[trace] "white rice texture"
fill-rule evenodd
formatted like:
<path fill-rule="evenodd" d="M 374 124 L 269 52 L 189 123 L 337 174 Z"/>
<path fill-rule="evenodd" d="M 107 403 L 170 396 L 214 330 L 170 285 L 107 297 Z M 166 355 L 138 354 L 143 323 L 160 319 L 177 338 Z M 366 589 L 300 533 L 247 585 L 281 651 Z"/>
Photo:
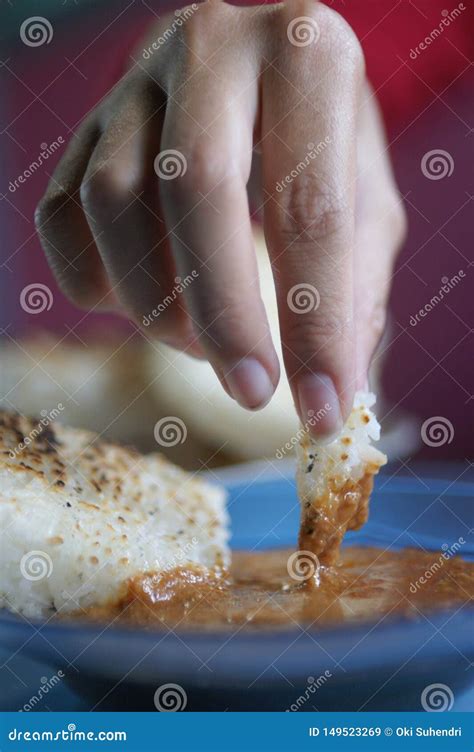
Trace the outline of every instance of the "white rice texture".
<path fill-rule="evenodd" d="M 318 499 L 326 499 L 329 493 L 343 488 L 348 481 L 358 482 L 366 473 L 375 474 L 388 458 L 371 443 L 380 439 L 380 426 L 372 409 L 377 397 L 371 392 L 358 391 L 355 396 L 353 409 L 340 434 L 329 443 L 313 439 L 306 430 L 297 447 L 298 460 L 297 479 L 299 495 L 302 502 L 309 501 L 314 505 Z"/>
<path fill-rule="evenodd" d="M 141 574 L 166 572 L 178 567 L 197 567 L 218 572 L 229 565 L 228 522 L 225 491 L 178 468 L 158 454 L 145 455 L 121 446 L 97 441 L 95 434 L 54 424 L 47 426 L 21 449 L 38 426 L 39 421 L 0 411 L 0 606 L 33 618 L 47 616 L 57 611 L 70 612 L 113 603 L 125 595 L 129 580 Z"/>

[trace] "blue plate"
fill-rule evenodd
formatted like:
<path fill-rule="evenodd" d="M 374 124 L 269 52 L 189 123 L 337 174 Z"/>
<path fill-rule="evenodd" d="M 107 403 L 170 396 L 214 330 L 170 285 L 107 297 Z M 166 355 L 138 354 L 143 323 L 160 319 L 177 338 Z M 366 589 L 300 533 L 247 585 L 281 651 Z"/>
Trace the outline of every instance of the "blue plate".
<path fill-rule="evenodd" d="M 209 634 L 158 632 L 70 623 L 33 624 L 3 611 L 0 621 L 1 644 L 7 651 L 48 664 L 52 672 L 61 669 L 88 707 L 100 709 L 153 709 L 154 689 L 167 681 L 184 687 L 188 697 L 188 709 L 286 710 L 302 696 L 306 697 L 299 710 L 420 710 L 420 694 L 427 685 L 443 683 L 457 697 L 473 680 L 473 609 L 467 606 L 457 610 L 439 612 L 416 620 L 386 618 L 377 622 L 308 632 L 296 626 L 283 632 Z M 406 478 L 378 476 L 369 521 L 361 531 L 348 533 L 345 545 L 360 544 L 399 549 L 410 545 L 430 550 L 444 549 L 462 538 L 461 556 L 474 560 L 472 503 L 474 483 L 433 479 L 422 476 Z M 229 488 L 234 548 L 259 549 L 294 545 L 300 513 L 292 474 L 253 465 L 219 474 Z M 312 679 L 326 675 L 326 680 L 313 692 L 308 691 Z"/>

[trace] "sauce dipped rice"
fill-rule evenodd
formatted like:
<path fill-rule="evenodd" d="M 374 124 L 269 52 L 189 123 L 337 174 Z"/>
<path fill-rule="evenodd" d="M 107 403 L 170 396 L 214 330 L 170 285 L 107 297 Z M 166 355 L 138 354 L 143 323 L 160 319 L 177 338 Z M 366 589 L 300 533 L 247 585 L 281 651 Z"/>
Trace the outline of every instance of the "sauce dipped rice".
<path fill-rule="evenodd" d="M 321 564 L 334 564 L 338 561 L 340 544 L 347 530 L 360 528 L 367 521 L 369 500 L 373 485 L 373 477 L 386 462 L 386 456 L 371 443 L 380 438 L 380 426 L 371 408 L 375 402 L 374 394 L 358 391 L 355 396 L 354 407 L 340 434 L 329 442 L 316 441 L 304 430 L 297 451 L 298 460 L 297 477 L 298 489 L 301 505 L 301 523 L 299 539 L 299 549 L 313 554 Z"/>

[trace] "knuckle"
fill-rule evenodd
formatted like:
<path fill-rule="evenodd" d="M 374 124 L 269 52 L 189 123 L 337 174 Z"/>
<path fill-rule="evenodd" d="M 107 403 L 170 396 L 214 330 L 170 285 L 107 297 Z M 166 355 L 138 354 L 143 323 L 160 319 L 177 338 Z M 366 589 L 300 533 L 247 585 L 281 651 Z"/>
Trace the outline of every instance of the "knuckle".
<path fill-rule="evenodd" d="M 360 305 L 358 312 L 359 322 L 362 329 L 361 337 L 364 342 L 369 342 L 374 348 L 376 343 L 380 341 L 385 330 L 387 321 L 387 306 L 386 295 L 382 296 L 375 301 Z"/>
<path fill-rule="evenodd" d="M 281 235 L 289 240 L 303 244 L 307 242 L 316 242 L 329 237 L 341 231 L 344 227 L 350 214 L 350 208 L 347 202 L 334 190 L 330 186 L 322 187 L 318 178 L 312 173 L 301 174 L 286 190 L 281 209 L 278 213 L 279 221 L 278 229 Z"/>
<path fill-rule="evenodd" d="M 338 74 L 345 76 L 354 74 L 361 75 L 365 72 L 365 62 L 362 47 L 355 32 L 343 17 L 335 10 L 322 3 L 315 3 L 311 0 L 292 0 L 281 5 L 276 12 L 276 20 L 279 27 L 279 36 L 286 48 L 287 38 L 294 42 L 295 48 L 302 47 L 305 57 L 313 56 L 317 59 L 322 56 L 336 62 Z"/>
<path fill-rule="evenodd" d="M 233 299 L 229 296 L 211 296 L 202 294 L 192 301 L 191 312 L 196 331 L 201 339 L 212 350 L 220 353 L 231 352 L 235 349 L 236 343 L 241 343 L 252 339 L 254 333 L 260 331 L 260 323 L 257 317 L 254 321 L 254 331 L 249 333 L 248 324 L 248 313 L 242 306 L 242 302 Z"/>
<path fill-rule="evenodd" d="M 177 30 L 177 39 L 181 41 L 186 53 L 190 50 L 194 50 L 199 44 L 199 50 L 201 46 L 201 38 L 200 31 L 202 23 L 202 18 L 206 10 L 203 14 L 204 7 L 201 7 L 198 14 L 194 13 L 188 19 L 184 25 L 180 26 Z M 171 23 L 175 20 L 172 17 Z"/>
<path fill-rule="evenodd" d="M 355 32 L 343 17 L 336 11 L 323 4 L 318 4 L 316 15 L 316 19 L 321 24 L 322 34 L 327 46 L 327 51 L 334 56 L 337 56 L 338 64 L 341 70 L 349 71 L 358 74 L 363 74 L 365 71 L 365 60 L 363 50 L 360 42 Z"/>
<path fill-rule="evenodd" d="M 34 218 L 35 226 L 38 232 L 42 233 L 51 216 L 53 212 L 52 205 L 46 197 L 43 197 L 37 206 L 34 213 Z"/>
<path fill-rule="evenodd" d="M 200 4 L 194 3 L 187 6 L 180 12 L 180 16 L 187 18 L 186 23 L 181 26 L 181 33 L 186 40 L 200 42 L 202 31 L 208 36 L 209 30 L 219 25 L 228 21 L 229 17 L 236 14 L 237 9 L 231 5 L 225 2 L 214 3 L 213 2 Z"/>
<path fill-rule="evenodd" d="M 106 171 L 102 169 L 94 172 L 92 174 L 86 175 L 80 187 L 80 194 L 81 202 L 86 212 L 94 215 L 98 208 L 107 202 L 108 187 L 108 175 Z"/>
<path fill-rule="evenodd" d="M 338 352 L 350 353 L 352 348 L 351 322 L 339 314 L 324 313 L 320 315 L 319 310 L 316 316 L 307 315 L 295 316 L 286 324 L 282 346 L 285 357 L 294 358 L 296 353 L 298 361 L 298 367 L 304 364 L 310 367 L 317 366 L 323 357 L 333 359 Z"/>
<path fill-rule="evenodd" d="M 207 58 L 209 54 L 209 47 L 217 44 L 218 48 L 228 39 L 229 25 L 237 15 L 238 9 L 225 2 L 207 2 L 203 3 L 194 3 L 188 6 L 180 12 L 180 17 L 187 20 L 179 26 L 177 36 L 182 44 L 182 52 L 187 65 L 192 67 L 199 66 L 199 61 Z"/>
<path fill-rule="evenodd" d="M 55 190 L 54 192 L 46 193 L 37 206 L 35 210 L 34 217 L 35 227 L 40 234 L 45 234 L 51 227 L 64 222 L 75 208 L 74 198 L 67 193 L 61 190 Z"/>
<path fill-rule="evenodd" d="M 313 344 L 318 343 L 323 345 L 328 342 L 332 341 L 336 338 L 344 338 L 348 333 L 350 326 L 350 321 L 341 314 L 336 311 L 332 312 L 328 311 L 323 312 L 319 312 L 315 315 L 298 315 L 294 317 L 289 321 L 285 335 L 285 340 L 290 347 L 292 344 L 300 350 L 302 345 L 308 342 L 308 347 L 309 351 L 314 353 Z"/>
<path fill-rule="evenodd" d="M 82 205 L 87 213 L 94 217 L 113 218 L 142 194 L 146 188 L 144 180 L 133 171 L 119 169 L 107 164 L 98 167 L 85 178 L 80 188 L 80 196 Z"/>
<path fill-rule="evenodd" d="M 372 221 L 376 224 L 382 222 L 386 232 L 386 236 L 389 241 L 387 248 L 390 256 L 395 256 L 401 248 L 406 238 L 408 230 L 408 222 L 406 209 L 396 189 L 392 189 L 379 203 L 375 205 L 374 214 Z"/>
<path fill-rule="evenodd" d="M 406 238 L 408 230 L 408 219 L 406 210 L 398 195 L 389 213 L 389 219 L 391 235 L 394 241 L 396 249 L 397 251 L 402 245 Z"/>
<path fill-rule="evenodd" d="M 370 327 L 373 338 L 378 341 L 382 336 L 384 332 L 386 326 L 387 316 L 386 306 L 385 302 L 378 302 L 374 307 L 372 314 L 370 318 Z"/>
<path fill-rule="evenodd" d="M 224 160 L 216 152 L 215 146 L 200 146 L 192 153 L 189 164 L 189 177 L 192 181 L 193 185 L 199 192 L 206 193 L 213 190 L 232 176 L 232 169 L 228 163 Z"/>
<path fill-rule="evenodd" d="M 206 143 L 200 142 L 194 148 L 188 149 L 185 158 L 185 169 L 174 179 L 161 182 L 161 189 L 173 196 L 183 197 L 208 194 L 231 179 L 236 173 L 231 160 L 222 159 L 222 152 L 215 143 Z"/>
<path fill-rule="evenodd" d="M 207 330 L 211 335 L 222 328 L 228 328 L 232 331 L 236 331 L 242 320 L 239 309 L 236 305 L 235 301 L 223 298 L 219 298 L 211 299 L 210 297 L 202 295 L 197 298 L 193 303 L 193 309 L 200 327 Z"/>

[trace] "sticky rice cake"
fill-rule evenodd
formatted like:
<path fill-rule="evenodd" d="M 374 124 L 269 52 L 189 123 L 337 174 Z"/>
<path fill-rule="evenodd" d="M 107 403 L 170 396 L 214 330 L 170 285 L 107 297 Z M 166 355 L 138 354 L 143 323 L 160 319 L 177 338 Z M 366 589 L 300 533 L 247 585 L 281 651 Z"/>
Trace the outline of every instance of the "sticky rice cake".
<path fill-rule="evenodd" d="M 227 567 L 230 559 L 224 490 L 178 468 L 158 454 L 144 455 L 119 445 L 98 441 L 95 433 L 65 427 L 54 423 L 38 429 L 38 421 L 0 410 L 0 605 L 34 618 L 58 611 L 69 612 L 112 603 L 121 597 L 134 577 L 147 572 L 158 573 L 183 566 L 216 571 Z"/>

